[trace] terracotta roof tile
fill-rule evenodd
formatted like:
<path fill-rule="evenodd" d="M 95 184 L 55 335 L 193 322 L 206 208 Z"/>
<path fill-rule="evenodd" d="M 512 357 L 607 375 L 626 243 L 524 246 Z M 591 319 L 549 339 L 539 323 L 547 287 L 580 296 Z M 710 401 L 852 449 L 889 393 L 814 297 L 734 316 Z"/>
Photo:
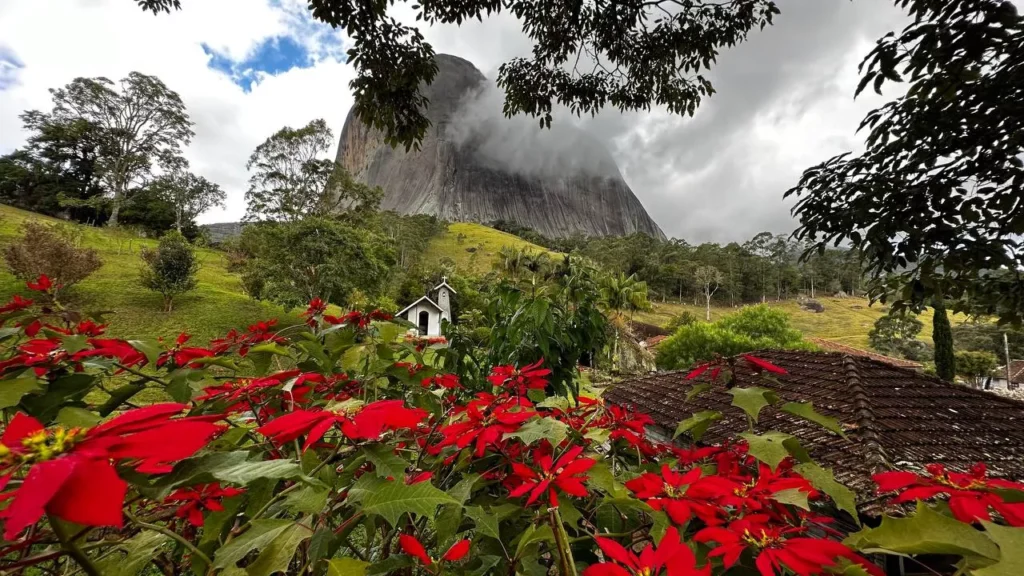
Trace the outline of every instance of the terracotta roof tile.
<path fill-rule="evenodd" d="M 900 367 L 919 369 L 924 366 L 920 363 L 904 359 L 892 357 L 880 354 L 876 352 L 857 348 L 834 341 L 828 340 L 821 338 L 809 338 L 806 340 L 827 351 L 841 353 L 869 358 L 895 366 Z"/>
<path fill-rule="evenodd" d="M 768 379 L 756 374 L 741 361 L 735 373 L 735 386 L 758 385 L 775 390 L 784 401 L 811 401 L 818 412 L 838 419 L 847 431 L 848 441 L 812 423 L 769 407 L 762 410 L 756 431 L 775 430 L 795 435 L 818 463 L 833 468 L 837 479 L 856 491 L 863 512 L 876 515 L 883 509 L 870 478 L 873 473 L 892 467 L 917 470 L 930 463 L 942 463 L 953 469 L 965 470 L 980 460 L 988 463 L 992 475 L 1024 480 L 1024 402 L 945 382 L 937 378 L 858 355 L 834 353 L 793 351 L 760 351 L 753 354 L 785 369 L 787 374 Z M 703 442 L 721 442 L 747 429 L 746 415 L 735 406 L 721 381 L 687 402 L 685 396 L 695 382 L 685 380 L 686 371 L 661 373 L 620 383 L 603 394 L 608 401 L 648 413 L 660 427 L 673 432 L 678 422 L 699 410 L 717 410 L 725 416 L 706 432 Z"/>

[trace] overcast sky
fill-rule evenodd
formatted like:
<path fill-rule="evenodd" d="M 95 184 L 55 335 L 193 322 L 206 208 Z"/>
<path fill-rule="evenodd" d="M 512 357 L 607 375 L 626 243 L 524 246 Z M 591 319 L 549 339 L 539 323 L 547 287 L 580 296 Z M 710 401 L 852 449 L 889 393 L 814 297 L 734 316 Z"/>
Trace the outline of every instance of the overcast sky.
<path fill-rule="evenodd" d="M 132 0 L 1 0 L 0 5 L 0 155 L 23 145 L 26 136 L 17 117 L 25 109 L 49 109 L 48 88 L 60 86 L 79 76 L 105 76 L 116 80 L 135 70 L 157 76 L 182 96 L 195 123 L 196 136 L 186 154 L 193 170 L 220 184 L 229 193 L 228 207 L 202 216 L 201 222 L 238 220 L 244 212 L 245 161 L 255 146 L 283 125 L 300 126 L 315 118 L 324 117 L 338 136 L 352 101 L 348 85 L 353 73 L 343 60 L 345 34 L 314 22 L 305 14 L 305 0 L 182 0 L 183 10 L 170 15 L 143 13 Z M 795 225 L 781 194 L 796 182 L 802 170 L 836 153 L 858 148 L 857 124 L 867 111 L 883 101 L 877 97 L 851 98 L 857 82 L 856 66 L 881 34 L 904 27 L 906 19 L 888 0 L 778 0 L 782 12 L 774 26 L 753 34 L 747 43 L 723 53 L 711 74 L 717 93 L 691 118 L 673 116 L 662 110 L 625 114 L 610 110 L 590 119 L 556 114 L 555 122 L 576 122 L 607 146 L 632 189 L 666 234 L 693 242 L 745 240 L 760 231 L 789 232 Z M 458 28 L 437 28 L 424 31 L 437 52 L 454 54 L 472 61 L 492 80 L 497 66 L 512 56 L 528 54 L 530 47 L 513 18 L 504 16 Z"/>

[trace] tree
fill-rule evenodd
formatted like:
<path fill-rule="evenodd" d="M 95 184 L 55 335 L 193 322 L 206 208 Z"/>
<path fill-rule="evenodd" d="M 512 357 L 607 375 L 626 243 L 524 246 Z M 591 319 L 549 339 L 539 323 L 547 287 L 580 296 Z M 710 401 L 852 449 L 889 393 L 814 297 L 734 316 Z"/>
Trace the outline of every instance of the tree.
<path fill-rule="evenodd" d="M 712 296 L 717 290 L 722 279 L 721 274 L 718 269 L 712 266 L 701 266 L 696 269 L 695 274 L 695 279 L 701 290 L 701 292 L 705 299 L 706 309 L 706 320 L 710 322 L 710 304 Z"/>
<path fill-rule="evenodd" d="M 553 106 L 564 105 L 574 114 L 593 114 L 610 104 L 621 111 L 649 109 L 652 105 L 665 105 L 671 113 L 693 115 L 701 100 L 715 91 L 705 74 L 715 61 L 719 50 L 743 42 L 750 31 L 770 25 L 779 10 L 773 0 L 681 1 L 554 3 L 542 6 L 530 0 L 512 0 L 503 3 L 490 0 L 444 0 L 427 3 L 409 3 L 409 15 L 425 25 L 458 24 L 505 11 L 521 21 L 523 32 L 534 44 L 531 58 L 515 58 L 501 65 L 496 82 L 506 93 L 504 112 L 509 116 L 523 112 L 539 118 L 541 126 L 551 126 Z M 354 110 L 361 121 L 382 132 L 389 145 L 417 146 L 431 124 L 423 112 L 426 102 L 419 87 L 432 82 L 437 72 L 433 49 L 416 26 L 403 25 L 381 7 L 371 7 L 355 0 L 307 0 L 314 18 L 344 31 L 353 43 L 347 57 L 357 74 L 350 84 L 355 99 Z M 179 8 L 177 0 L 138 0 L 144 9 L 157 13 Z"/>
<path fill-rule="evenodd" d="M 56 131 L 71 130 L 85 122 L 96 141 L 97 153 L 94 166 L 111 197 L 111 208 L 108 225 L 117 226 L 120 212 L 130 190 L 141 186 L 150 175 L 155 165 L 168 169 L 182 165 L 181 150 L 193 137 L 192 125 L 181 97 L 156 77 L 132 72 L 117 84 L 106 78 L 77 78 L 63 88 L 50 90 L 54 104 L 52 112 L 27 111 L 20 116 L 28 129 L 38 131 L 37 136 Z"/>
<path fill-rule="evenodd" d="M 174 212 L 174 226 L 177 232 L 181 233 L 184 226 L 194 222 L 195 218 L 215 206 L 223 206 L 226 199 L 226 193 L 216 184 L 202 177 L 187 171 L 177 171 L 160 177 L 154 182 L 153 187 L 163 199 L 173 206 Z"/>
<path fill-rule="evenodd" d="M 944 303 L 940 297 L 933 300 L 934 315 L 933 320 L 933 329 L 934 359 L 937 375 L 944 380 L 953 381 L 956 371 L 956 359 L 954 355 L 954 345 L 952 329 Z"/>
<path fill-rule="evenodd" d="M 985 385 L 985 381 L 991 378 L 993 372 L 999 364 L 997 357 L 992 353 L 981 351 L 956 351 L 955 356 L 957 374 L 964 377 L 970 384 L 973 388 L 981 388 Z"/>
<path fill-rule="evenodd" d="M 140 271 L 140 282 L 143 287 L 159 293 L 164 297 L 164 312 L 172 312 L 174 298 L 196 288 L 199 265 L 193 249 L 180 233 L 173 231 L 162 237 L 156 249 L 144 249 L 141 254 L 144 265 Z"/>
<path fill-rule="evenodd" d="M 898 352 L 901 346 L 915 339 L 923 327 L 923 323 L 915 317 L 905 312 L 890 311 L 889 313 L 877 319 L 874 324 L 873 328 L 869 331 L 868 336 L 871 347 L 884 353 L 891 353 Z"/>
<path fill-rule="evenodd" d="M 240 244 L 247 254 L 242 275 L 243 284 L 248 294 L 255 299 L 271 301 L 290 308 L 318 298 L 326 302 L 345 304 L 354 291 L 359 290 L 372 300 L 380 295 L 390 272 L 396 262 L 394 252 L 386 238 L 374 232 L 331 218 L 309 217 L 295 222 L 267 222 L 250 225 L 243 229 Z"/>
<path fill-rule="evenodd" d="M 924 305 L 934 294 L 945 295 L 960 310 L 978 311 L 1017 323 L 1024 320 L 1024 293 L 1020 272 L 1024 267 L 1024 255 L 1019 238 L 1024 229 L 1024 213 L 1017 205 L 1024 191 L 1024 20 L 1009 0 L 898 0 L 915 18 L 901 33 L 884 36 L 862 63 L 858 94 L 871 84 L 878 93 L 886 82 L 908 82 L 902 96 L 867 114 L 860 127 L 868 130 L 865 151 L 857 155 L 841 154 L 805 171 L 798 185 L 785 194 L 800 197 L 794 209 L 802 224 L 796 235 L 817 247 L 848 242 L 862 251 L 875 282 L 871 294 L 898 307 Z"/>
<path fill-rule="evenodd" d="M 3 255 L 8 267 L 14 276 L 25 281 L 34 281 L 44 274 L 49 278 L 53 286 L 49 293 L 55 300 L 66 290 L 86 278 L 101 267 L 102 263 L 96 250 L 80 247 L 81 234 L 72 228 L 59 225 L 51 226 L 28 220 L 22 226 L 23 236 L 3 248 Z"/>
<path fill-rule="evenodd" d="M 341 210 L 360 212 L 375 210 L 384 194 L 381 190 L 355 181 L 341 166 L 324 156 L 333 144 L 333 133 L 323 119 L 316 119 L 300 129 L 284 127 L 258 146 L 250 157 L 246 167 L 251 173 L 245 198 L 247 203 L 246 221 L 266 220 L 281 221 L 294 221 L 307 216 L 325 216 Z"/>

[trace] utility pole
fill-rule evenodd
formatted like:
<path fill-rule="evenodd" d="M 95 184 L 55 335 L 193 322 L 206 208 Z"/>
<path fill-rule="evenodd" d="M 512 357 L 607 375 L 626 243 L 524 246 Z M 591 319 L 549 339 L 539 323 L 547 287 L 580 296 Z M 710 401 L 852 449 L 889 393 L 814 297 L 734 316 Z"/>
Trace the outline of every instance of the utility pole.
<path fill-rule="evenodd" d="M 1017 385 L 1011 381 L 1011 363 L 1008 342 L 1008 336 L 1004 331 L 1003 335 L 1004 345 L 1004 349 L 1006 364 L 1006 372 L 1007 388 L 1012 390 L 1017 388 Z"/>

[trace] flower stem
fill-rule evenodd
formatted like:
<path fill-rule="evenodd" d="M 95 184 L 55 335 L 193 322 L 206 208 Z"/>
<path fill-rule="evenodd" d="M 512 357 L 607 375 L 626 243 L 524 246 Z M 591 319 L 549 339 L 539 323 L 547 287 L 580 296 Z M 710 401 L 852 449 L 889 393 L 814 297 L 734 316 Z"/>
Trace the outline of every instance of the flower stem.
<path fill-rule="evenodd" d="M 571 550 L 568 535 L 565 530 L 559 510 L 556 506 L 549 509 L 550 520 L 560 561 L 560 574 L 567 576 L 578 576 Z"/>
<path fill-rule="evenodd" d="M 49 523 L 55 535 L 63 547 L 88 576 L 101 576 L 100 572 L 92 562 L 88 555 L 80 548 L 75 544 L 74 539 L 70 537 L 64 526 L 61 525 L 59 520 L 52 515 L 48 515 Z"/>
<path fill-rule="evenodd" d="M 157 532 L 173 539 L 184 546 L 197 558 L 203 562 L 209 567 L 213 565 L 212 560 L 194 545 L 182 536 L 171 530 L 161 526 L 144 522 L 139 519 L 126 510 L 123 512 L 127 518 L 138 526 Z"/>

